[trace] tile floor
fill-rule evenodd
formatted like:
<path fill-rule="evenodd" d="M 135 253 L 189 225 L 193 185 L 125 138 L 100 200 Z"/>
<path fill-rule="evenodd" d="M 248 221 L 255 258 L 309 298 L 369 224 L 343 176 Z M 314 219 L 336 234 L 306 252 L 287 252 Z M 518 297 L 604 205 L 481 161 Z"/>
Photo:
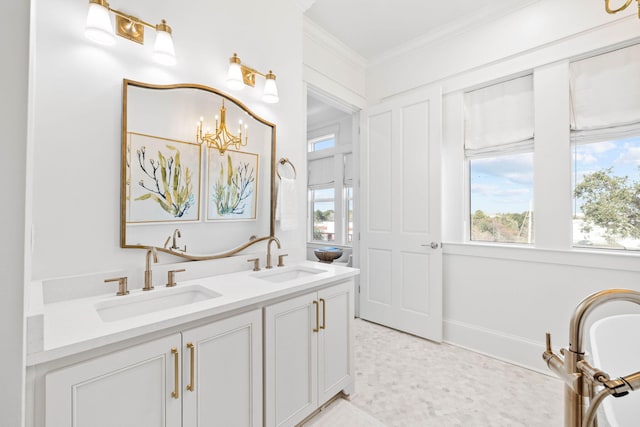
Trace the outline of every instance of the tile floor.
<path fill-rule="evenodd" d="M 349 402 L 340 399 L 307 423 L 304 427 L 370 427 L 379 426 L 396 427 L 559 427 L 563 425 L 563 383 L 558 379 L 503 362 L 447 344 L 438 344 L 358 319 L 355 324 L 356 391 Z"/>

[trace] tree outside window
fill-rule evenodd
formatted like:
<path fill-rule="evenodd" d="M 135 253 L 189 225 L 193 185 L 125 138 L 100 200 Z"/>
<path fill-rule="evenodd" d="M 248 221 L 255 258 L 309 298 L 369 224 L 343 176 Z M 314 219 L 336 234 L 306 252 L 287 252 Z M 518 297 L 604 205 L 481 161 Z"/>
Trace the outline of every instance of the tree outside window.
<path fill-rule="evenodd" d="M 312 232 L 314 241 L 320 241 L 335 242 L 335 197 L 333 188 L 326 188 L 324 189 L 315 189 L 311 191 L 313 218 Z"/>
<path fill-rule="evenodd" d="M 573 227 L 573 245 L 581 247 L 598 247 L 602 248 L 640 250 L 640 137 L 584 144 L 573 144 L 574 168 L 574 204 Z"/>

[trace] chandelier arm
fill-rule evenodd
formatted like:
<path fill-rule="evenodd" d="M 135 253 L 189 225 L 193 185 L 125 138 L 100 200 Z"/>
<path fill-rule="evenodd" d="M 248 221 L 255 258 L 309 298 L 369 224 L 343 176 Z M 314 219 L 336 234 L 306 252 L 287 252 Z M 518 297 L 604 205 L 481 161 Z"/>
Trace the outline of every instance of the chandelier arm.
<path fill-rule="evenodd" d="M 240 120 L 240 128 L 237 136 L 230 132 L 226 125 L 226 112 L 223 99 L 220 111 L 220 122 L 218 122 L 218 116 L 216 116 L 216 127 L 214 133 L 209 133 L 207 129 L 203 136 L 203 120 L 198 121 L 196 125 L 196 141 L 201 143 L 206 142 L 206 146 L 210 148 L 217 149 L 222 156 L 228 148 L 232 146 L 239 150 L 241 146 L 246 146 L 248 142 L 248 136 L 246 132 L 244 135 L 244 144 L 243 141 L 242 123 Z M 245 131 L 247 127 L 245 124 Z"/>
<path fill-rule="evenodd" d="M 631 4 L 632 0 L 626 0 L 625 4 L 620 7 L 616 9 L 611 9 L 611 8 L 610 4 L 611 0 L 605 0 L 605 8 L 606 12 L 610 14 L 614 14 L 621 11 L 625 9 Z M 639 17 L 640 15 L 640 0 L 638 1 L 639 7 Z"/>

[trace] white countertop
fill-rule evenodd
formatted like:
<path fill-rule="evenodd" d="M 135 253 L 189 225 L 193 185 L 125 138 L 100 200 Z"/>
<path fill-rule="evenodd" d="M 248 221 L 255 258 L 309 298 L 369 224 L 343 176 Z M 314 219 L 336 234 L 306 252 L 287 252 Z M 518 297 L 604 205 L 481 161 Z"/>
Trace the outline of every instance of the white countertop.
<path fill-rule="evenodd" d="M 300 264 L 256 272 L 246 271 L 178 282 L 175 288 L 157 287 L 152 291 L 133 290 L 127 296 L 102 295 L 38 305 L 34 303 L 36 314 L 42 317 L 42 331 L 27 331 L 30 340 L 43 340 L 37 347 L 42 349 L 27 354 L 27 366 L 34 365 L 50 361 L 102 346 L 175 327 L 209 317 L 223 315 L 255 307 L 260 307 L 292 294 L 318 289 L 328 284 L 359 275 L 357 269 L 331 264 L 323 264 L 307 261 Z M 191 285 L 196 285 L 222 295 L 218 297 L 113 321 L 103 321 L 96 310 L 96 304 L 108 304 L 112 301 L 134 301 L 147 295 L 157 297 Z M 279 282 L 265 280 L 260 277 L 289 272 L 295 273 L 297 269 L 316 269 L 322 272 Z"/>

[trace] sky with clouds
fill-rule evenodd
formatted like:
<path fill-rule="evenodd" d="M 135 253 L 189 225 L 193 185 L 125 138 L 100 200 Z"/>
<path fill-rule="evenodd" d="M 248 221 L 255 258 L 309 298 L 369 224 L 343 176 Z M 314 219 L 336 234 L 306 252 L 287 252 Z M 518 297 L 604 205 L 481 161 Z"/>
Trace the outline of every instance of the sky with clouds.
<path fill-rule="evenodd" d="M 581 145 L 577 146 L 574 154 L 575 164 L 576 178 L 580 181 L 584 175 L 599 170 L 611 167 L 616 175 L 625 175 L 634 180 L 638 180 L 640 176 L 638 172 L 638 165 L 640 165 L 640 138 L 636 137 L 613 142 L 611 141 Z"/>
<path fill-rule="evenodd" d="M 493 158 L 475 159 L 470 162 L 471 213 L 480 210 L 488 214 L 503 213 L 521 213 L 527 211 L 533 204 L 533 153 L 524 153 L 501 156 Z M 577 145 L 573 154 L 574 164 L 574 180 L 581 181 L 586 174 L 611 167 L 615 175 L 628 176 L 631 181 L 640 181 L 640 136 L 623 140 Z"/>
<path fill-rule="evenodd" d="M 487 214 L 521 212 L 527 211 L 533 199 L 533 153 L 528 153 L 499 156 L 492 158 L 473 159 L 470 163 L 471 212 L 481 210 Z"/>

